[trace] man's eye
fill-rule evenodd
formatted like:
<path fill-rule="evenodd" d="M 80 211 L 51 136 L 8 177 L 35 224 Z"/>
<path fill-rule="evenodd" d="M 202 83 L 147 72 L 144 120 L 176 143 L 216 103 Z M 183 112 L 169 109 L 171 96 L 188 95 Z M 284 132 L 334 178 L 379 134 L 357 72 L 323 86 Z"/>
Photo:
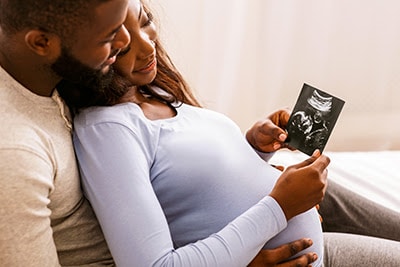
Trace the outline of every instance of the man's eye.
<path fill-rule="evenodd" d="M 116 36 L 116 34 L 113 34 L 111 37 L 105 40 L 104 41 L 103 43 L 107 44 L 105 43 L 109 43 L 113 42 Z"/>

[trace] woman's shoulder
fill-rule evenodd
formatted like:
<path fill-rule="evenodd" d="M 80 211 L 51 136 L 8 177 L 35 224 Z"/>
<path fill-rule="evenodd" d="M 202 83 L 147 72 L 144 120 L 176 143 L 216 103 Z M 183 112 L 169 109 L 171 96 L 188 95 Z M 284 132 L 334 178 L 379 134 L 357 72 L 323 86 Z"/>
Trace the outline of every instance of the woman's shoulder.
<path fill-rule="evenodd" d="M 154 137 L 159 131 L 159 125 L 152 123 L 146 119 L 140 107 L 136 104 L 128 102 L 130 103 L 124 103 L 111 106 L 93 107 L 87 108 L 79 112 L 74 118 L 74 127 L 76 131 L 78 131 L 86 128 L 99 127 L 106 125 L 111 125 L 116 130 L 121 127 L 127 129 L 140 136 L 150 136 Z"/>
<path fill-rule="evenodd" d="M 136 121 L 141 120 L 142 114 L 139 106 L 133 103 L 124 103 L 111 106 L 98 106 L 86 108 L 79 111 L 74 118 L 74 124 L 81 126 L 87 126 L 104 123 L 114 123 L 127 124 L 132 123 L 132 119 Z"/>

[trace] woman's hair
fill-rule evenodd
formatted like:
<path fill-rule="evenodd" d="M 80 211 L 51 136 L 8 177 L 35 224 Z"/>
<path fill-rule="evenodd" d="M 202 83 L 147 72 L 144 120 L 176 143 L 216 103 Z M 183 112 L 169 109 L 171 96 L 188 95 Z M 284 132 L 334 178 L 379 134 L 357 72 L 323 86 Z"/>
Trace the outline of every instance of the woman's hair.
<path fill-rule="evenodd" d="M 139 87 L 139 90 L 150 95 L 155 98 L 160 100 L 171 104 L 175 102 L 179 102 L 189 104 L 195 106 L 201 106 L 197 99 L 196 99 L 189 86 L 180 73 L 174 65 L 167 53 L 162 46 L 159 41 L 156 41 L 157 69 L 157 73 L 155 78 L 151 84 Z M 160 88 L 168 94 L 168 95 L 159 92 L 159 90 L 153 88 Z"/>
<path fill-rule="evenodd" d="M 110 0 L 0 0 L 0 26 L 5 33 L 12 34 L 16 33 L 25 29 L 37 29 L 54 33 L 60 36 L 65 40 L 74 38 L 73 30 L 77 29 L 79 25 L 90 22 L 92 12 L 90 10 L 94 8 L 99 4 Z"/>

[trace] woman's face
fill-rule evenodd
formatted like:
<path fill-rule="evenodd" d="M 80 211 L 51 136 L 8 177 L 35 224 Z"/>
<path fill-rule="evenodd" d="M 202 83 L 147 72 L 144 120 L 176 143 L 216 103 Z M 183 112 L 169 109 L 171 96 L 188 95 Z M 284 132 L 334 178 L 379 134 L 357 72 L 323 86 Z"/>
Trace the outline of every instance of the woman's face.
<path fill-rule="evenodd" d="M 157 63 L 155 46 L 154 41 L 156 39 L 157 35 L 156 29 L 152 19 L 151 15 L 146 13 L 140 1 L 138 0 L 131 0 L 126 21 L 123 23 L 130 34 L 131 38 L 130 44 L 120 52 L 114 65 L 116 72 L 128 79 L 134 85 L 143 85 L 151 83 L 155 78 L 157 71 Z"/>

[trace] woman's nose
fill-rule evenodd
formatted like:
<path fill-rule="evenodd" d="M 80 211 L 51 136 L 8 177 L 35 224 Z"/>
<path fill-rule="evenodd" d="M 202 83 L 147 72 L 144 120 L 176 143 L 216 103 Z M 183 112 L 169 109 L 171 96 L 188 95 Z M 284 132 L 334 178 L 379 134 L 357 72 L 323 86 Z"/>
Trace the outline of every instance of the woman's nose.
<path fill-rule="evenodd" d="M 140 56 L 143 57 L 147 57 L 147 56 L 155 54 L 155 42 L 148 37 L 150 36 L 144 35 L 146 36 L 141 36 L 141 40 L 140 45 L 141 51 Z"/>
<path fill-rule="evenodd" d="M 130 43 L 131 37 L 128 31 L 124 25 L 122 25 L 120 31 L 118 31 L 116 35 L 112 45 L 113 49 L 122 49 L 124 48 Z"/>

